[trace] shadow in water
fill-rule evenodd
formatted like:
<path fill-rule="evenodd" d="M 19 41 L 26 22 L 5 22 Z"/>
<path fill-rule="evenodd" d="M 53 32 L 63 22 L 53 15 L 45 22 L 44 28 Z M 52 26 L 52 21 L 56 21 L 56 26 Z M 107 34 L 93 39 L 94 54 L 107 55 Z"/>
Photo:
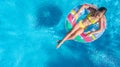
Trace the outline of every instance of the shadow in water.
<path fill-rule="evenodd" d="M 37 22 L 37 27 L 42 27 L 40 26 L 45 27 L 52 27 L 58 24 L 61 18 L 63 13 L 62 13 L 61 9 L 57 6 L 52 4 L 47 4 L 46 6 L 46 4 L 42 6 L 38 9 L 37 15 L 37 19 L 38 23 Z"/>

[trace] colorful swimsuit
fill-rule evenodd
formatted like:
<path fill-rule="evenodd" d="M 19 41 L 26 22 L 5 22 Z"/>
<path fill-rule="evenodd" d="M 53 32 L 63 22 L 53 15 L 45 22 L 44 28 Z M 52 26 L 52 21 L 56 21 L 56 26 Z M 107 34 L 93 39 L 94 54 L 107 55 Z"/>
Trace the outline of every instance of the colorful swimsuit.
<path fill-rule="evenodd" d="M 94 24 L 96 21 L 91 19 L 91 15 L 90 12 L 87 16 L 87 18 L 90 22 L 90 23 Z M 85 28 L 87 26 L 84 26 L 83 22 L 82 24 L 82 19 L 80 22 L 79 20 L 79 24 L 81 28 Z"/>
<path fill-rule="evenodd" d="M 91 18 L 91 14 L 90 13 L 87 15 L 87 19 L 93 24 L 97 21 L 96 20 L 92 20 Z"/>

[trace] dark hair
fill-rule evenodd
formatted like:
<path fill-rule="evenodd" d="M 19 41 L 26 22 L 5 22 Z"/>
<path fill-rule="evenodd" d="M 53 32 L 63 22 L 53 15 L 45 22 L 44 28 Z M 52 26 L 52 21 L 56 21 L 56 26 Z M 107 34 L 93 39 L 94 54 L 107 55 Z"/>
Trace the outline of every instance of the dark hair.
<path fill-rule="evenodd" d="M 92 7 L 87 8 L 91 11 L 91 16 L 94 16 L 96 11 L 98 10 Z"/>
<path fill-rule="evenodd" d="M 105 11 L 104 14 L 106 13 L 107 9 L 105 7 L 101 7 L 97 10 L 101 12 Z"/>

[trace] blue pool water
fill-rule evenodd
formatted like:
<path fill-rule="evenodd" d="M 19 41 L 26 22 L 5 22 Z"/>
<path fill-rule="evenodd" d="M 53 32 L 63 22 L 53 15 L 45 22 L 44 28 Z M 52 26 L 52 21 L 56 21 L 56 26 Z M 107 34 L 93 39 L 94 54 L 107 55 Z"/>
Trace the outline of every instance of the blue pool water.
<path fill-rule="evenodd" d="M 113 0 L 115 1 L 109 0 L 59 0 L 0 0 L 0 67 L 120 67 L 120 37 L 120 33 L 119 35 L 120 29 L 120 19 L 119 21 L 120 15 L 120 7 L 119 5 L 120 1 L 118 0 Z M 67 15 L 73 7 L 80 4 L 84 4 L 85 3 L 90 3 L 95 5 L 99 7 L 104 6 L 108 9 L 107 14 L 106 12 L 107 24 L 107 28 L 105 32 L 102 36 L 102 37 L 91 43 L 85 43 L 87 44 L 80 43 L 73 41 L 67 41 L 59 48 L 61 49 L 55 49 L 56 45 L 56 40 L 63 38 L 66 34 L 67 33 L 64 26 L 65 20 L 65 19 Z"/>

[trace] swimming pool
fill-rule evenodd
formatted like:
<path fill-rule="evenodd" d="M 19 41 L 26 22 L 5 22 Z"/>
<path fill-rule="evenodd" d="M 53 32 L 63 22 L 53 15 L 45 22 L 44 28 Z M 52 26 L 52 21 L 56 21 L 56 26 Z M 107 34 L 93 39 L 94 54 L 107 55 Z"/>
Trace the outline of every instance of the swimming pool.
<path fill-rule="evenodd" d="M 118 0 L 110 1 L 112 0 L 90 0 L 92 1 L 86 0 L 36 0 L 0 0 L 0 67 L 120 67 L 120 45 L 119 41 L 120 33 L 119 35 L 120 29 L 119 31 L 120 23 L 119 19 L 120 17 L 120 9 L 119 5 L 120 1 Z M 85 3 L 91 3 L 98 6 L 98 7 L 103 6 L 105 6 L 108 10 L 106 14 L 107 22 L 107 28 L 105 32 L 102 36 L 102 37 L 95 41 L 91 43 L 84 44 L 73 41 L 69 41 L 65 42 L 63 46 L 60 47 L 60 49 L 55 50 L 56 44 L 56 40 L 60 39 L 65 36 L 66 32 L 64 25 L 65 21 L 65 19 L 67 15 L 73 7 L 80 4 L 84 4 Z"/>

